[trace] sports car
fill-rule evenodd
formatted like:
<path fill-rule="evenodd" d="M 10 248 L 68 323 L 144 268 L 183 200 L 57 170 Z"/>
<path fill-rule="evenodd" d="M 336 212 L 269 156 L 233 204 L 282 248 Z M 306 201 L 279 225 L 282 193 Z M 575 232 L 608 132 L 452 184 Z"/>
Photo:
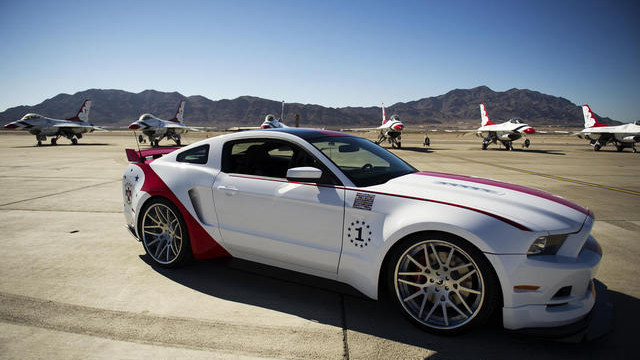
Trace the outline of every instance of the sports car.
<path fill-rule="evenodd" d="M 505 329 L 541 329 L 570 327 L 585 320 L 595 305 L 594 277 L 603 252 L 590 233 L 595 219 L 590 210 L 557 196 L 527 187 L 481 178 L 418 170 L 390 152 L 366 139 L 333 131 L 289 128 L 251 131 L 218 136 L 178 149 L 126 150 L 130 162 L 123 176 L 124 213 L 129 230 L 157 266 L 177 267 L 195 259 L 234 257 L 344 282 L 374 300 L 387 293 L 399 310 L 415 325 L 436 334 L 455 334 L 486 323 L 493 315 L 500 316 Z"/>

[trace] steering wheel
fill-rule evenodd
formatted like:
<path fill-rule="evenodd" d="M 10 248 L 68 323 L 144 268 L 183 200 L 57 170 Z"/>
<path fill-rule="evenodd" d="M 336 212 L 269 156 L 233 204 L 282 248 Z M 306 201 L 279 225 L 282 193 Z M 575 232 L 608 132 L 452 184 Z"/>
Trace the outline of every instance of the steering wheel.
<path fill-rule="evenodd" d="M 365 163 L 361 168 L 362 172 L 365 172 L 372 173 L 374 168 L 373 169 L 373 165 L 369 163 Z"/>

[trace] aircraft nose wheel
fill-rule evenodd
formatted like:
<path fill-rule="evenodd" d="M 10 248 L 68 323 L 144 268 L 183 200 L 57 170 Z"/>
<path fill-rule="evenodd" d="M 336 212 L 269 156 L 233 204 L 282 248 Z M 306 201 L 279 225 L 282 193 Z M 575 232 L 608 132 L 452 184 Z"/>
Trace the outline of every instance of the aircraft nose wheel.
<path fill-rule="evenodd" d="M 524 147 L 527 148 L 530 146 L 530 140 L 528 139 L 527 138 L 524 142 Z"/>

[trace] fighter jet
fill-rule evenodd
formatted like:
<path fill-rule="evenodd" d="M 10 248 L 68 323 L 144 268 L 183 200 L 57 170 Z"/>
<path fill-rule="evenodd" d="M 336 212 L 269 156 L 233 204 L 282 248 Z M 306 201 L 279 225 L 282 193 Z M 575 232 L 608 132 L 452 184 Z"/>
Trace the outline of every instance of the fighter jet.
<path fill-rule="evenodd" d="M 184 112 L 185 100 L 181 100 L 175 115 L 171 120 L 164 120 L 157 117 L 150 113 L 146 113 L 140 116 L 138 120 L 130 124 L 128 128 L 132 130 L 141 130 L 142 134 L 147 136 L 152 147 L 159 147 L 159 141 L 165 138 L 168 140 L 173 140 L 179 147 L 181 144 L 181 135 L 187 133 L 190 129 L 185 126 L 183 122 L 183 116 Z M 144 139 L 143 135 L 139 135 L 138 140 L 144 143 Z"/>
<path fill-rule="evenodd" d="M 340 129 L 343 131 L 356 131 L 379 130 L 379 134 L 378 139 L 374 141 L 377 145 L 387 140 L 390 143 L 392 148 L 401 148 L 401 134 L 405 126 L 400 120 L 399 115 L 395 114 L 388 119 L 386 117 L 386 111 L 384 103 L 382 103 L 382 121 L 381 125 L 375 128 L 366 128 L 344 129 Z M 430 143 L 428 137 L 425 137 L 424 144 L 426 147 Z"/>
<path fill-rule="evenodd" d="M 497 124 L 490 119 L 485 108 L 485 103 L 480 103 L 481 119 L 481 126 L 476 131 L 476 136 L 483 138 L 482 145 L 482 150 L 486 150 L 489 144 L 496 144 L 498 141 L 504 145 L 507 150 L 512 150 L 513 148 L 512 142 L 519 139 L 524 136 L 525 140 L 523 146 L 528 148 L 530 145 L 530 140 L 526 139 L 526 135 L 534 134 L 535 130 L 530 126 L 522 122 L 522 120 L 517 118 L 513 118 L 503 123 Z"/>
<path fill-rule="evenodd" d="M 640 142 L 640 126 L 637 122 L 614 126 L 609 126 L 598 121 L 592 112 L 589 106 L 585 104 L 582 106 L 585 128 L 577 136 L 584 139 L 590 140 L 590 145 L 594 147 L 594 151 L 599 151 L 604 146 L 612 142 L 618 151 L 623 151 L 624 148 L 628 147 L 632 148 L 633 152 L 637 152 L 635 144 Z"/>
<path fill-rule="evenodd" d="M 23 129 L 31 134 L 36 136 L 38 146 L 41 146 L 43 141 L 46 141 L 47 136 L 51 137 L 50 141 L 52 145 L 57 145 L 57 140 L 61 137 L 65 137 L 71 141 L 74 145 L 78 143 L 78 139 L 81 139 L 84 133 L 92 132 L 95 130 L 105 130 L 88 122 L 90 108 L 93 101 L 86 98 L 77 114 L 73 117 L 64 120 L 60 119 L 49 118 L 35 113 L 28 113 L 18 120 L 3 126 L 8 129 Z"/>

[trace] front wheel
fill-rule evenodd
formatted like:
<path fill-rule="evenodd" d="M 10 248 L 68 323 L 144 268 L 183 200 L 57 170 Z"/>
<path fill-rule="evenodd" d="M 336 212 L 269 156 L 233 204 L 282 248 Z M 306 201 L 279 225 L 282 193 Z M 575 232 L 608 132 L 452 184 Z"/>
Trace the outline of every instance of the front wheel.
<path fill-rule="evenodd" d="M 150 256 L 154 263 L 164 267 L 178 267 L 183 265 L 191 259 L 191 251 L 188 232 L 184 221 L 179 211 L 175 205 L 166 199 L 159 198 L 152 200 L 146 204 L 141 212 L 142 216 L 139 227 L 141 239 L 146 253 Z"/>
<path fill-rule="evenodd" d="M 387 266 L 387 284 L 393 301 L 411 322 L 427 331 L 442 335 L 451 335 L 466 331 L 475 326 L 485 324 L 500 303 L 499 285 L 489 263 L 480 251 L 461 239 L 447 234 L 435 233 L 422 233 L 410 237 L 395 249 Z"/>

